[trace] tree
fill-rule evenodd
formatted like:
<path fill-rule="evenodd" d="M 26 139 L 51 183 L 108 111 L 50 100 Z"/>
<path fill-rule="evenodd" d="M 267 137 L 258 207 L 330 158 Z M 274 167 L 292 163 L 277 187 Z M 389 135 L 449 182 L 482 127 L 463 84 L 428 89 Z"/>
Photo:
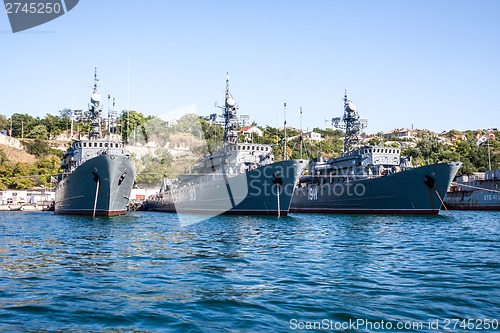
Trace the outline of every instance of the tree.
<path fill-rule="evenodd" d="M 4 115 L 0 115 L 0 130 L 5 130 L 5 134 L 6 133 L 10 134 L 10 119 L 9 119 L 5 116 Z"/>
<path fill-rule="evenodd" d="M 33 127 L 39 124 L 40 120 L 31 116 L 27 114 L 22 114 L 16 113 L 11 116 L 12 122 L 12 137 L 20 138 L 29 137 L 27 134 L 33 129 Z"/>
<path fill-rule="evenodd" d="M 165 149 L 160 148 L 156 150 L 155 155 L 146 155 L 141 158 L 141 160 L 136 162 L 137 175 L 135 183 L 143 187 L 151 188 L 156 187 L 160 185 L 162 181 L 164 176 L 167 172 L 171 165 L 173 158 L 171 154 Z"/>
<path fill-rule="evenodd" d="M 51 184 L 50 180 L 50 176 L 58 174 L 60 169 L 60 160 L 57 156 L 51 155 L 41 157 L 35 162 L 32 173 L 36 176 L 34 178 L 35 186 L 43 186 L 47 187 Z"/>
<path fill-rule="evenodd" d="M 41 138 L 36 138 L 35 140 L 27 142 L 25 145 L 27 152 L 38 157 L 41 157 L 49 154 L 50 150 L 50 146 L 47 140 L 39 139 Z"/>
<path fill-rule="evenodd" d="M 165 146 L 168 140 L 170 132 L 167 123 L 161 119 L 155 116 L 147 117 L 144 126 L 148 139 L 155 142 L 158 146 L 163 147 Z"/>
<path fill-rule="evenodd" d="M 34 126 L 28 134 L 28 137 L 42 140 L 47 139 L 48 139 L 49 134 L 48 133 L 47 128 L 44 124 L 40 124 L 35 126 Z"/>
<path fill-rule="evenodd" d="M 132 142 L 129 140 L 133 140 L 135 144 L 135 142 L 148 142 L 148 137 L 145 128 L 146 119 L 142 113 L 132 110 L 128 111 L 124 110 L 120 118 L 122 127 L 122 136 L 125 141 Z"/>
<path fill-rule="evenodd" d="M 64 126 L 65 125 L 60 117 L 47 114 L 44 119 L 42 119 L 41 123 L 46 129 L 46 139 L 50 140 L 55 138 L 57 136 L 65 129 Z"/>
<path fill-rule="evenodd" d="M 33 182 L 31 174 L 31 168 L 29 164 L 25 163 L 16 163 L 12 165 L 6 170 L 1 170 L 0 174 L 3 174 L 3 179 L 2 183 L 4 183 L 7 188 L 14 189 L 18 189 L 20 190 L 25 189 L 32 188 L 34 183 Z"/>
<path fill-rule="evenodd" d="M 202 140 L 203 132 L 203 128 L 201 122 L 206 120 L 200 117 L 195 114 L 186 114 L 179 119 L 177 123 L 173 127 L 173 133 L 188 133 Z"/>

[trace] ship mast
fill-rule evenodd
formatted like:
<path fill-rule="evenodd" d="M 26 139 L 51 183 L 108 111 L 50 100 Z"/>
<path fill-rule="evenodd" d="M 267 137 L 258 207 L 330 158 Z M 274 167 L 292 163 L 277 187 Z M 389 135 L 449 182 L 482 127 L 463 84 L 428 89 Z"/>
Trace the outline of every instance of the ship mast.
<path fill-rule="evenodd" d="M 225 103 L 223 109 L 223 115 L 225 119 L 224 130 L 224 144 L 229 143 L 236 143 L 238 138 L 236 131 L 237 123 L 237 118 L 236 113 L 237 109 L 236 103 L 231 94 L 229 90 L 229 80 L 227 75 L 226 77 Z"/>
<path fill-rule="evenodd" d="M 360 119 L 358 114 L 356 111 L 356 105 L 352 101 L 348 100 L 347 96 L 347 92 L 345 92 L 344 99 L 344 114 L 342 118 L 338 117 L 332 119 L 332 123 L 336 128 L 345 130 L 344 145 L 342 155 L 346 154 L 350 151 L 359 146 L 359 138 L 358 136 L 364 128 L 366 128 L 367 123 L 366 119 Z"/>
<path fill-rule="evenodd" d="M 90 121 L 89 136 L 89 140 L 96 139 L 102 139 L 101 122 L 101 115 L 102 109 L 101 100 L 101 96 L 98 91 L 98 84 L 97 71 L 97 67 L 95 67 L 94 82 L 93 92 L 91 96 L 91 102 L 89 105 Z"/>

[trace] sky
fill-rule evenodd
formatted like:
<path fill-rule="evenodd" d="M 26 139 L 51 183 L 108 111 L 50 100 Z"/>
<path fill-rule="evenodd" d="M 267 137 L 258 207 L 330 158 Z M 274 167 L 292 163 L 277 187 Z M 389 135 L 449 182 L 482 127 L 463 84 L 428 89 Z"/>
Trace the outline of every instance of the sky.
<path fill-rule="evenodd" d="M 184 111 L 207 115 L 221 111 L 213 106 L 223 104 L 226 74 L 229 73 L 231 92 L 239 106 L 239 113 L 248 115 L 261 126 L 282 127 L 285 114 L 289 126 L 306 129 L 331 127 L 331 118 L 342 116 L 344 90 L 355 104 L 361 117 L 368 120 L 368 133 L 411 127 L 439 132 L 452 129 L 465 130 L 500 128 L 500 0 L 465 1 L 461 0 L 420 1 L 256 0 L 156 0 L 142 1 L 120 0 L 80 0 L 77 6 L 59 18 L 23 32 L 12 33 L 6 12 L 0 12 L 0 114 L 25 113 L 43 118 L 47 114 L 58 115 L 63 108 L 81 109 L 87 107 L 93 82 L 94 67 L 98 68 L 100 91 L 103 96 L 110 95 L 116 99 L 116 110 L 130 109 L 167 119 Z"/>

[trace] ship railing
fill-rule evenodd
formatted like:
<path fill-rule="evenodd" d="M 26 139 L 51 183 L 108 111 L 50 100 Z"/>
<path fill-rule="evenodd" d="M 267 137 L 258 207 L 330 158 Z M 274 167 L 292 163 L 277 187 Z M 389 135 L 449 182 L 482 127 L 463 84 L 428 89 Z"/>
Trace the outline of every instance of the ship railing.
<path fill-rule="evenodd" d="M 387 175 L 374 175 L 376 174 L 370 175 L 354 175 L 350 174 L 352 175 L 313 175 L 313 178 L 325 180 L 326 179 L 332 180 L 329 182 L 333 182 L 334 179 L 344 179 L 344 181 L 353 181 L 357 180 L 374 179 L 385 177 Z"/>

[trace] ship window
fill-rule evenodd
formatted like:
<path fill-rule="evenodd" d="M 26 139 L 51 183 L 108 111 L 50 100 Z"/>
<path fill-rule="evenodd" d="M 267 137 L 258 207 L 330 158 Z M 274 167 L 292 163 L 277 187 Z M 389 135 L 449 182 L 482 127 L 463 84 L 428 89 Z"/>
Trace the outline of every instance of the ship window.
<path fill-rule="evenodd" d="M 251 150 L 255 150 L 255 147 L 253 146 L 252 145 Z"/>
<path fill-rule="evenodd" d="M 105 143 L 104 146 L 105 147 L 107 148 L 108 147 L 108 143 Z"/>
<path fill-rule="evenodd" d="M 101 147 L 103 147 L 103 143 L 101 142 L 99 143 L 99 147 L 103 148 Z"/>
<path fill-rule="evenodd" d="M 83 147 L 86 147 L 86 142 L 84 142 L 83 145 Z"/>

